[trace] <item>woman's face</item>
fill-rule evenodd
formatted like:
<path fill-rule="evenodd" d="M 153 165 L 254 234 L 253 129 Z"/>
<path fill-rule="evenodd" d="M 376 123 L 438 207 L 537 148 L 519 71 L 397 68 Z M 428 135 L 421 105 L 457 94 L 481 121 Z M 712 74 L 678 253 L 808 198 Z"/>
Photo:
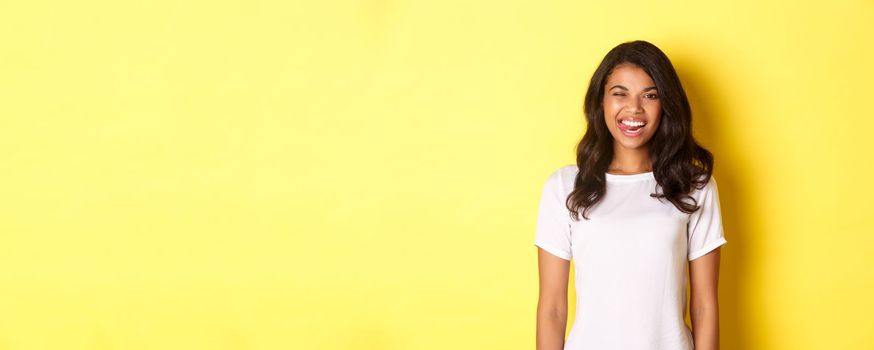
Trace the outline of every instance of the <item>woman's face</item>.
<path fill-rule="evenodd" d="M 614 143 L 629 149 L 644 148 L 655 133 L 659 124 L 661 115 L 661 105 L 658 92 L 654 83 L 648 74 L 641 67 L 625 63 L 616 66 L 608 77 L 605 87 L 604 97 L 602 102 L 606 124 L 614 139 Z"/>

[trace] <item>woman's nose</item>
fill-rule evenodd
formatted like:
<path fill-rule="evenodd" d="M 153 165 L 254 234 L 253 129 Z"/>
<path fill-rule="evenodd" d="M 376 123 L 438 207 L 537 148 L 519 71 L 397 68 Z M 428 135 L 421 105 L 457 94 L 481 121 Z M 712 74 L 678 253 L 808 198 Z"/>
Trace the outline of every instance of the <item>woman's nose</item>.
<path fill-rule="evenodd" d="M 643 111 L 641 107 L 641 105 L 639 101 L 635 99 L 632 100 L 632 101 L 628 103 L 627 108 L 630 113 L 635 114 L 641 113 Z"/>

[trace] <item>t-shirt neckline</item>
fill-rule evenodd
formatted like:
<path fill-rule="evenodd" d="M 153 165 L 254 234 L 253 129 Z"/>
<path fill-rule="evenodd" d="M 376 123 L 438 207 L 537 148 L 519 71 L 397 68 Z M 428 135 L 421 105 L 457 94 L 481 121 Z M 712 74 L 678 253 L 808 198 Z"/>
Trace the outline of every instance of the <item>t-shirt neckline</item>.
<path fill-rule="evenodd" d="M 606 180 L 610 182 L 624 182 L 641 181 L 654 179 L 654 175 L 653 171 L 652 171 L 642 173 L 624 175 L 612 174 L 605 172 Z"/>

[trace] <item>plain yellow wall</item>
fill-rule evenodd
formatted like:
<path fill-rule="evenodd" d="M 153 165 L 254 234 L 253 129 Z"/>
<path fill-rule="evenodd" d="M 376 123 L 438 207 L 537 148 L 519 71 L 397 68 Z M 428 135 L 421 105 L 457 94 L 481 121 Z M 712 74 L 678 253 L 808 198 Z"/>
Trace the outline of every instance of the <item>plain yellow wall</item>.
<path fill-rule="evenodd" d="M 2 1 L 0 14 L 0 349 L 533 349 L 537 284 L 534 226 L 538 193 L 549 171 L 574 161 L 573 149 L 584 130 L 582 99 L 590 76 L 608 49 L 624 41 L 640 39 L 655 43 L 672 59 L 693 105 L 694 135 L 715 154 L 726 233 L 720 284 L 722 349 L 874 349 L 874 261 L 870 254 L 874 236 L 874 137 L 869 134 L 874 98 L 874 5 L 869 1 L 704 4 L 700 2 L 344 1 L 158 1 Z"/>

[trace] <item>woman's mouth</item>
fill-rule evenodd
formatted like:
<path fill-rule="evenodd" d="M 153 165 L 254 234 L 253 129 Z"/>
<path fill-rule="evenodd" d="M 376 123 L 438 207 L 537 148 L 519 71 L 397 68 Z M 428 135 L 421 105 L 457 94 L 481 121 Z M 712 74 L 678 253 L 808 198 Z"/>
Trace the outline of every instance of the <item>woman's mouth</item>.
<path fill-rule="evenodd" d="M 643 129 L 647 123 L 645 120 L 639 119 L 627 118 L 623 118 L 618 121 L 617 126 L 624 135 L 631 137 L 637 136 L 642 134 Z"/>

